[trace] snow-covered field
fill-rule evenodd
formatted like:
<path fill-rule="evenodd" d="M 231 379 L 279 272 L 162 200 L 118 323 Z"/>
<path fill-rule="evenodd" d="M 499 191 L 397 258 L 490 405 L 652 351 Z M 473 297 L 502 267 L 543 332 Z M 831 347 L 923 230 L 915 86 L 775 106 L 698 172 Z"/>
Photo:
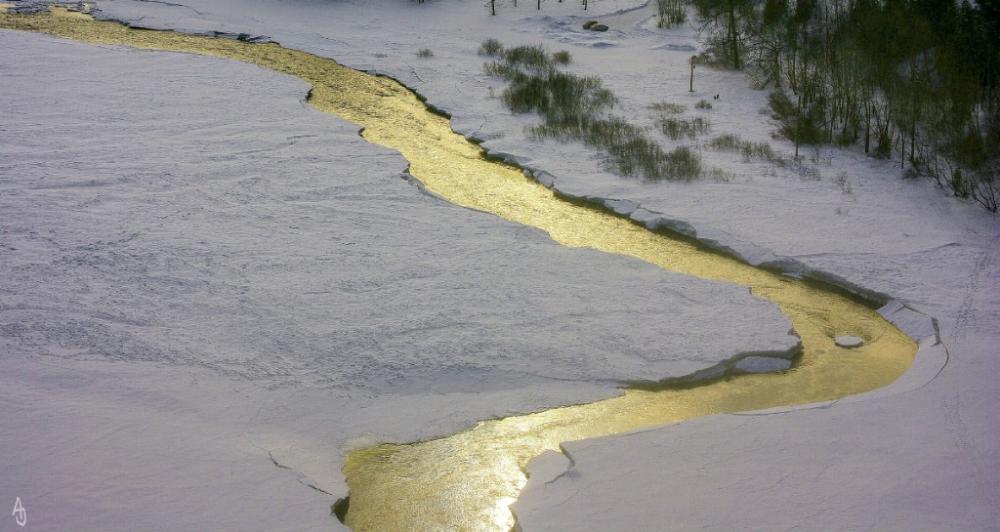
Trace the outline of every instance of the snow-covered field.
<path fill-rule="evenodd" d="M 3 31 L 4 115 L 2 311 L 3 497 L 21 496 L 38 528 L 232 528 L 333 526 L 328 508 L 334 499 L 296 483 L 296 473 L 275 469 L 268 454 L 305 472 L 326 491 L 342 496 L 341 455 L 359 437 L 403 442 L 451 433 L 477 420 L 614 395 L 620 380 L 686 375 L 745 351 L 789 349 L 796 344 L 786 317 L 742 288 L 673 275 L 634 260 L 559 246 L 541 233 L 435 199 L 402 178 L 406 161 L 359 138 L 355 127 L 302 105 L 307 88 L 299 81 L 235 62 L 178 54 L 95 47 L 36 35 Z"/>
<path fill-rule="evenodd" d="M 557 246 L 540 233 L 439 201 L 402 178 L 404 160 L 359 138 L 354 127 L 304 106 L 305 84 L 251 66 L 208 58 L 91 46 L 0 30 L 0 361 L 0 501 L 22 497 L 33 529 L 313 529 L 339 526 L 327 506 L 345 492 L 339 470 L 344 450 L 377 440 L 408 441 L 448 433 L 487 417 L 606 397 L 621 379 L 684 375 L 744 351 L 788 348 L 794 341 L 778 311 L 737 288 L 673 275 L 627 259 Z M 618 112 L 651 126 L 650 102 L 688 103 L 709 97 L 714 134 L 737 133 L 750 140 L 770 140 L 763 93 L 749 89 L 740 74 L 698 69 L 693 94 L 687 92 L 687 60 L 698 46 L 692 29 L 658 30 L 638 2 L 593 0 L 586 17 L 575 2 L 503 5 L 494 19 L 480 2 L 206 0 L 172 4 L 118 0 L 96 2 L 101 15 L 149 27 L 268 35 L 283 44 L 401 79 L 453 116 L 455 130 L 486 140 L 484 147 L 552 175 L 555 187 L 576 196 L 630 200 L 636 218 L 687 228 L 754 261 L 834 276 L 853 286 L 895 298 L 937 319 L 948 365 L 929 382 L 819 409 L 762 416 L 719 416 L 636 434 L 567 445 L 573 463 L 549 455 L 540 461 L 516 510 L 523 529 L 996 529 L 1000 496 L 998 434 L 1000 315 L 997 219 L 920 181 L 901 181 L 896 165 L 841 151 L 807 152 L 823 178 L 816 180 L 704 150 L 705 161 L 733 175 L 729 182 L 651 183 L 606 174 L 593 153 L 573 144 L 527 142 L 522 128 L 534 118 L 508 115 L 495 97 L 503 85 L 483 75 L 477 48 L 484 37 L 571 51 L 574 72 L 599 75 L 623 102 Z M 579 23 L 593 16 L 612 27 L 605 35 L 582 31 Z"/>

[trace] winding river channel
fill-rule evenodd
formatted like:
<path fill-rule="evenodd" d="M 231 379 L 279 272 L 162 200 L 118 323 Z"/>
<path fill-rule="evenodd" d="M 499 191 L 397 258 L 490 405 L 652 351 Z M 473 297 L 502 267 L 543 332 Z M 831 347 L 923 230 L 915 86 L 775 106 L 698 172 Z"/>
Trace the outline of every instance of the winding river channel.
<path fill-rule="evenodd" d="M 563 246 L 588 248 L 633 257 L 674 272 L 748 287 L 755 296 L 774 302 L 790 320 L 802 343 L 802 354 L 791 369 L 777 373 L 729 375 L 699 384 L 626 388 L 620 396 L 602 401 L 482 422 L 463 432 L 425 442 L 379 445 L 348 453 L 343 470 L 350 490 L 345 522 L 355 530 L 509 530 L 516 522 L 509 509 L 526 482 L 525 467 L 532 458 L 547 450 L 558 450 L 561 442 L 603 436 L 715 414 L 827 401 L 885 386 L 903 374 L 913 361 L 917 344 L 869 307 L 833 291 L 758 268 L 647 229 L 617 215 L 564 200 L 516 168 L 486 158 L 481 147 L 452 131 L 448 119 L 432 112 L 411 91 L 395 81 L 350 69 L 329 59 L 267 43 L 257 44 L 237 40 L 137 29 L 54 8 L 49 13 L 30 15 L 0 14 L 0 28 L 34 31 L 91 43 L 200 54 L 239 60 L 300 78 L 312 85 L 310 104 L 362 127 L 365 140 L 399 151 L 410 164 L 409 172 L 433 193 L 453 203 L 541 229 Z M 865 344 L 855 349 L 838 348 L 833 339 L 842 333 L 860 336 Z"/>

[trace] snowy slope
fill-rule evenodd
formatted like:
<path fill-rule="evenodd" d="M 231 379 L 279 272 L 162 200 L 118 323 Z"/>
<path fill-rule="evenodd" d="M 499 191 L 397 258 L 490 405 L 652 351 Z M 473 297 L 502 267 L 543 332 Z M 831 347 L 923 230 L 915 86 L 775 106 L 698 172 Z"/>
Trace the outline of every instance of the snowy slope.
<path fill-rule="evenodd" d="M 0 362 L 0 501 L 22 497 L 34 529 L 114 530 L 203 529 L 312 529 L 337 525 L 327 508 L 345 490 L 339 470 L 345 449 L 381 440 L 408 441 L 451 433 L 477 420 L 615 395 L 619 379 L 680 376 L 749 350 L 785 350 L 797 343 L 777 309 L 737 287 L 674 275 L 629 259 L 557 246 L 541 233 L 434 199 L 404 178 L 401 157 L 361 140 L 355 127 L 305 105 L 305 84 L 252 66 L 211 58 L 93 46 L 11 31 L 0 31 L 0 128 Z"/>
<path fill-rule="evenodd" d="M 702 149 L 706 164 L 720 168 L 729 179 L 688 184 L 653 184 L 606 174 L 594 154 L 574 144 L 527 143 L 522 128 L 535 119 L 506 113 L 495 97 L 503 85 L 482 75 L 478 42 L 492 36 L 510 45 L 542 43 L 552 50 L 566 48 L 573 54 L 572 72 L 599 75 L 623 100 L 618 112 L 651 127 L 655 116 L 645 106 L 661 100 L 691 105 L 701 97 L 712 100 L 713 110 L 687 112 L 709 118 L 714 134 L 737 133 L 751 141 L 767 141 L 787 156 L 793 151 L 789 143 L 770 139 L 764 92 L 749 89 L 742 74 L 704 69 L 696 70 L 695 93 L 687 93 L 687 60 L 699 47 L 691 27 L 660 32 L 651 25 L 651 7 L 600 19 L 612 28 L 600 36 L 578 29 L 587 17 L 574 2 L 546 2 L 538 14 L 531 3 L 503 4 L 498 17 L 490 18 L 482 3 L 445 0 L 420 5 L 407 2 L 256 2 L 245 0 L 189 0 L 184 7 L 116 0 L 97 3 L 106 15 L 156 27 L 266 34 L 290 46 L 331 56 L 353 66 L 387 72 L 424 94 L 433 105 L 450 111 L 456 130 L 486 140 L 486 147 L 553 175 L 556 188 L 577 196 L 629 200 L 642 219 L 694 232 L 757 263 L 770 263 L 790 270 L 819 272 L 865 291 L 888 295 L 938 319 L 949 362 L 939 376 L 926 386 L 890 397 L 767 417 L 718 417 L 637 435 L 573 444 L 574 472 L 547 486 L 532 485 L 517 510 L 525 528 L 617 528 L 623 523 L 652 530 L 673 522 L 680 528 L 842 528 L 915 529 L 995 528 L 998 486 L 997 405 L 997 307 L 999 223 L 976 206 L 946 197 L 925 181 L 903 181 L 896 163 L 870 160 L 855 152 L 805 149 L 808 175 Z M 627 6 L 597 1 L 591 5 L 607 14 Z M 432 59 L 417 59 L 415 50 L 427 47 L 436 54 Z"/>

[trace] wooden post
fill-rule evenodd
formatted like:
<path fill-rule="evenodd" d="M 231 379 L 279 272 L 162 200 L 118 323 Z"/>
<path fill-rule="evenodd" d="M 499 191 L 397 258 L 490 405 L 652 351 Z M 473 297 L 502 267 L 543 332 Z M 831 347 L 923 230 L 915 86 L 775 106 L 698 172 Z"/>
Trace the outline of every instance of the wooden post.
<path fill-rule="evenodd" d="M 694 72 L 697 60 L 697 56 L 691 56 L 690 61 L 690 73 L 689 92 L 694 92 L 693 85 L 693 80 Z"/>

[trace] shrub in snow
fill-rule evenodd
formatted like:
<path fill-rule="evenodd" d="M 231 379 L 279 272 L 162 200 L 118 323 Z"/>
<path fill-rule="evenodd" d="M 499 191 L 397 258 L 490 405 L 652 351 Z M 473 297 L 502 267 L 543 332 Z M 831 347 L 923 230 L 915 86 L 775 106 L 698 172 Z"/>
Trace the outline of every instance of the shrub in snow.
<path fill-rule="evenodd" d="M 478 53 L 481 55 L 492 57 L 498 57 L 503 55 L 504 50 L 502 45 L 497 39 L 490 38 L 483 42 L 480 47 Z"/>
<path fill-rule="evenodd" d="M 556 64 L 563 65 L 568 65 L 571 61 L 571 54 L 567 51 L 563 50 L 552 54 L 552 61 Z"/>
<path fill-rule="evenodd" d="M 509 85 L 500 96 L 506 107 L 517 113 L 535 112 L 542 116 L 544 123 L 530 128 L 530 132 L 536 139 L 553 138 L 564 141 L 577 140 L 603 151 L 607 168 L 624 175 L 641 175 L 651 179 L 693 179 L 701 175 L 700 157 L 688 148 L 680 148 L 668 153 L 655 141 L 648 137 L 645 130 L 627 122 L 623 118 L 606 114 L 615 104 L 614 96 L 597 77 L 582 77 L 559 71 L 557 66 L 561 61 L 560 54 L 547 55 L 541 46 L 521 46 L 507 50 L 496 60 L 483 66 L 488 74 L 508 81 Z M 707 122 L 699 119 L 702 126 L 707 127 Z"/>
<path fill-rule="evenodd" d="M 701 117 L 697 117 L 693 119 L 686 119 L 675 117 L 666 117 L 659 121 L 661 131 L 666 135 L 673 140 L 677 140 L 683 137 L 693 140 L 698 136 L 709 132 L 711 128 L 709 121 Z"/>

